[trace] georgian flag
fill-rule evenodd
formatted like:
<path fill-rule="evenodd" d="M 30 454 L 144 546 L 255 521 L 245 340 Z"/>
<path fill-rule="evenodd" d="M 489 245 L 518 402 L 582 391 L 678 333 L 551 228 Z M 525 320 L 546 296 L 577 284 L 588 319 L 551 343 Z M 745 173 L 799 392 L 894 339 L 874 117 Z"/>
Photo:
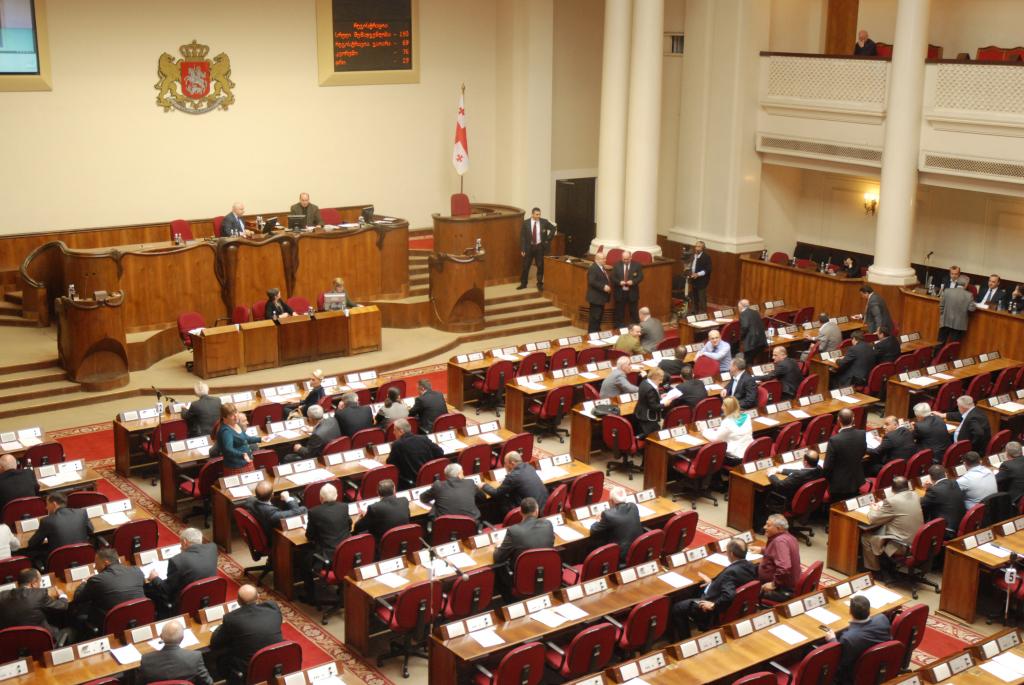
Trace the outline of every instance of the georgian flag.
<path fill-rule="evenodd" d="M 469 164 L 468 149 L 468 140 L 465 119 L 464 94 L 460 94 L 457 116 L 452 162 L 455 169 L 460 176 L 464 174 L 468 169 Z"/>

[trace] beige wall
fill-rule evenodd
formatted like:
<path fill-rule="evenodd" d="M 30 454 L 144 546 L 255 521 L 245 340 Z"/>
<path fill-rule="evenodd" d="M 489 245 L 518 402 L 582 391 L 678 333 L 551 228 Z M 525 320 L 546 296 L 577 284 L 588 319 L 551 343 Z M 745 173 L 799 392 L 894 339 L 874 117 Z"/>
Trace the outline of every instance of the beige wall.
<path fill-rule="evenodd" d="M 1024 3 L 1019 0 L 932 0 L 929 36 L 929 43 L 943 46 L 945 58 L 954 58 L 958 52 L 968 52 L 973 59 L 978 47 L 997 45 L 1004 47 L 1014 47 L 1022 44 L 1020 27 L 1024 21 Z M 897 4 L 897 0 L 860 0 L 859 7 L 858 25 L 869 31 L 874 39 L 892 43 L 894 33 Z"/>
<path fill-rule="evenodd" d="M 825 34 L 825 19 L 827 15 L 827 0 L 771 0 L 771 10 L 769 44 L 769 51 L 786 52 L 802 52 L 819 53 L 823 51 Z"/>
<path fill-rule="evenodd" d="M 600 114 L 601 73 L 604 24 L 603 2 L 591 0 L 557 0 L 554 4 L 554 42 L 552 136 L 552 169 L 556 172 L 579 170 L 588 170 L 595 175 L 598 161 L 598 138 Z"/>

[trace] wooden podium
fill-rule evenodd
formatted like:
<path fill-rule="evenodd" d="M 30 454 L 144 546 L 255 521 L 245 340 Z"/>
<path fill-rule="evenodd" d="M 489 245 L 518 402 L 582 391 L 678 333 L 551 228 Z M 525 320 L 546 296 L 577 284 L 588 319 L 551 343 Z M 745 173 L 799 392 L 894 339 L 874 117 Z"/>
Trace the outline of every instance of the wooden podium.
<path fill-rule="evenodd" d="M 435 251 L 429 258 L 429 287 L 431 311 L 431 325 L 442 330 L 456 332 L 478 331 L 484 327 L 485 296 L 484 291 L 488 270 L 483 253 L 460 256 Z"/>
<path fill-rule="evenodd" d="M 127 385 L 129 381 L 129 365 L 122 305 L 124 301 L 124 292 L 117 292 L 105 300 L 72 300 L 64 296 L 56 298 L 55 305 L 58 333 L 58 351 L 60 364 L 68 373 L 70 379 L 81 384 L 86 391 L 102 391 Z"/>
<path fill-rule="evenodd" d="M 246 372 L 279 366 L 278 327 L 272 320 L 260 320 L 240 324 L 243 342 L 243 367 Z"/>
<path fill-rule="evenodd" d="M 434 249 L 441 254 L 462 254 L 464 250 L 474 247 L 478 238 L 488 257 L 488 268 L 486 274 L 486 284 L 490 285 L 511 282 L 518 279 L 521 271 L 522 259 L 520 252 L 520 231 L 524 217 L 524 210 L 515 207 L 493 204 L 473 203 L 470 216 L 449 216 L 433 215 L 434 233 Z"/>
<path fill-rule="evenodd" d="M 348 346 L 343 354 L 352 355 L 381 350 L 381 337 L 382 319 L 380 310 L 376 305 L 351 308 L 353 309 L 348 310 L 346 338 Z"/>
<path fill-rule="evenodd" d="M 193 372 L 203 378 L 237 374 L 243 366 L 243 357 L 242 332 L 236 324 L 205 328 L 200 335 L 192 335 L 193 355 Z"/>

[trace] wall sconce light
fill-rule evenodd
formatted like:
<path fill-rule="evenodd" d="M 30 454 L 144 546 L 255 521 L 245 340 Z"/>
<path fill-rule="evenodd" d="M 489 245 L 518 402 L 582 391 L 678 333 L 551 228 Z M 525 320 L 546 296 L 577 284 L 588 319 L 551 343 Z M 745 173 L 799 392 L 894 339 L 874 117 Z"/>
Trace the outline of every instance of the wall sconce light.
<path fill-rule="evenodd" d="M 873 216 L 876 214 L 879 200 L 877 193 L 870 191 L 864 193 L 864 205 L 865 213 Z"/>

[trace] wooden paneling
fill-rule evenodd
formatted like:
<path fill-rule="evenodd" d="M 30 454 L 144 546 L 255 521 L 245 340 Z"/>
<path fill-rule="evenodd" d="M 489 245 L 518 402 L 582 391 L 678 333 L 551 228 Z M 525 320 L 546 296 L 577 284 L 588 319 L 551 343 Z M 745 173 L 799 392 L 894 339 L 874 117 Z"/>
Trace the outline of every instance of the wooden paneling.
<path fill-rule="evenodd" d="M 433 215 L 434 225 L 434 248 L 437 252 L 458 255 L 463 254 L 466 249 L 474 246 L 476 240 L 480 239 L 487 256 L 487 285 L 511 282 L 518 279 L 522 268 L 522 258 L 520 252 L 520 231 L 524 216 L 523 210 L 514 207 L 498 205 L 472 204 L 473 214 L 467 217 Z"/>
<path fill-rule="evenodd" d="M 825 53 L 832 55 L 848 55 L 852 53 L 858 30 L 857 22 L 859 7 L 859 0 L 828 0 Z"/>
<path fill-rule="evenodd" d="M 381 310 L 382 322 L 383 327 L 406 329 L 430 326 L 431 312 L 431 303 L 427 300 L 418 300 L 413 302 L 375 301 L 368 303 L 375 305 Z"/>
<path fill-rule="evenodd" d="M 58 330 L 58 350 L 61 366 L 67 370 L 69 379 L 82 384 L 88 390 L 105 390 L 126 385 L 129 380 L 129 369 L 126 339 L 122 313 L 122 298 L 118 297 L 102 303 L 91 301 L 74 301 L 62 296 L 56 303 Z"/>
<path fill-rule="evenodd" d="M 712 261 L 712 273 L 708 288 L 707 298 L 709 303 L 733 306 L 742 296 L 754 299 L 742 286 L 741 279 L 741 254 L 722 252 L 706 249 Z"/>
<path fill-rule="evenodd" d="M 383 235 L 383 239 L 380 244 L 380 287 L 377 297 L 398 298 L 407 297 L 409 288 L 409 230 L 407 225 L 399 229 L 389 231 Z"/>
<path fill-rule="evenodd" d="M 489 270 L 489 255 L 477 255 L 470 258 L 434 252 L 429 258 L 430 297 L 431 305 L 431 325 L 445 331 L 467 332 L 481 330 L 484 326 L 484 288 Z"/>
<path fill-rule="evenodd" d="M 274 287 L 279 288 L 283 298 L 289 297 L 289 285 L 285 273 L 285 256 L 295 239 L 288 237 L 260 243 L 252 243 L 242 240 L 232 241 L 223 249 L 226 279 L 230 286 L 231 298 L 230 303 L 232 307 L 239 305 L 250 306 L 259 301 L 267 301 L 267 290 Z"/>
<path fill-rule="evenodd" d="M 346 235 L 330 233 L 303 235 L 298 242 L 298 253 L 294 289 L 291 295 L 302 295 L 315 305 L 319 293 L 329 290 L 334 276 L 341 276 L 345 279 L 346 289 L 351 299 L 358 302 L 377 296 L 381 289 L 382 259 L 383 255 L 377 245 L 378 234 L 372 230 L 365 230 Z"/>
<path fill-rule="evenodd" d="M 1024 359 L 1024 317 L 1003 312 L 987 310 L 977 310 L 969 315 L 968 329 L 962 341 L 961 356 L 971 356 L 996 350 L 1005 358 Z M 905 331 L 920 331 L 923 338 L 934 339 L 938 331 L 938 298 L 906 289 L 901 291 L 902 299 L 902 315 L 901 328 Z"/>
<path fill-rule="evenodd" d="M 225 308 L 215 270 L 216 253 L 210 244 L 194 243 L 187 246 L 156 253 L 126 253 L 121 260 L 122 274 L 117 287 L 126 293 L 125 308 L 125 321 L 131 323 L 126 327 L 129 332 L 176 324 L 177 316 L 184 311 L 195 311 L 201 313 L 210 325 L 225 314 Z"/>
<path fill-rule="evenodd" d="M 816 313 L 826 312 L 833 316 L 860 313 L 863 309 L 863 303 L 859 291 L 864 279 L 848 279 L 825 275 L 812 271 L 802 270 L 745 256 L 741 258 L 740 292 L 752 302 L 781 299 L 794 306 L 813 306 Z"/>
<path fill-rule="evenodd" d="M 587 328 L 589 306 L 586 301 L 587 271 L 591 261 L 565 256 L 545 258 L 545 289 L 543 293 L 578 327 Z M 638 287 L 640 307 L 647 306 L 653 316 L 664 322 L 671 317 L 671 297 L 672 261 L 657 257 L 654 263 L 644 266 L 644 277 Z M 606 320 L 610 321 L 613 304 L 610 300 L 605 309 Z"/>

